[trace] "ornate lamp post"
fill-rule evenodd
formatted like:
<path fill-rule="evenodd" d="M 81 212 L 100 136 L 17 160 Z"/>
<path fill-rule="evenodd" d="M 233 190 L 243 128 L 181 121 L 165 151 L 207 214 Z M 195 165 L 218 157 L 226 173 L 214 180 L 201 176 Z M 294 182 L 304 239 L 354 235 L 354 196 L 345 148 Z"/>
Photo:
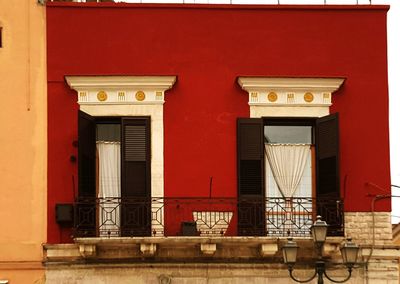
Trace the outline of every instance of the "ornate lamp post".
<path fill-rule="evenodd" d="M 305 280 L 296 279 L 293 274 L 293 268 L 296 263 L 298 246 L 292 238 L 289 238 L 287 243 L 282 248 L 284 263 L 288 265 L 289 275 L 295 282 L 304 283 L 311 281 L 317 276 L 318 278 L 318 284 L 324 284 L 324 275 L 329 280 L 335 283 L 343 283 L 349 280 L 351 277 L 353 267 L 357 260 L 357 258 L 359 247 L 350 240 L 352 239 L 347 239 L 347 242 L 342 246 L 341 251 L 344 265 L 347 267 L 348 275 L 344 280 L 335 280 L 328 276 L 326 272 L 326 263 L 322 258 L 322 251 L 323 245 L 326 239 L 327 231 L 328 226 L 326 222 L 321 220 L 321 216 L 317 216 L 317 219 L 311 228 L 312 237 L 318 252 L 318 259 L 315 263 L 315 272 L 313 276 Z"/>

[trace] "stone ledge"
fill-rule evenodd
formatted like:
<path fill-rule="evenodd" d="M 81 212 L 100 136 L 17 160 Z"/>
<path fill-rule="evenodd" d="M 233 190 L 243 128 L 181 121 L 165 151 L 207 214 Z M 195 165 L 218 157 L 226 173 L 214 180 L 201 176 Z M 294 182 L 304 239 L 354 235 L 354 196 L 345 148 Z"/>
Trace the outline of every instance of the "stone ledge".
<path fill-rule="evenodd" d="M 0 264 L 0 271 L 9 270 L 44 270 L 42 261 L 1 261 Z"/>
<path fill-rule="evenodd" d="M 152 261 L 189 261 L 194 262 L 211 257 L 217 261 L 221 262 L 229 260 L 240 262 L 252 259 L 261 261 L 266 258 L 271 258 L 281 257 L 280 247 L 287 241 L 285 239 L 266 237 L 199 237 L 160 237 L 106 238 L 79 238 L 75 239 L 75 244 L 64 244 L 44 245 L 45 262 L 77 262 L 85 260 L 95 261 L 110 261 L 110 260 L 122 262 L 128 260 L 133 261 L 142 259 L 144 257 L 152 257 Z M 324 251 L 324 256 L 328 258 L 338 254 L 339 246 L 343 241 L 343 237 L 331 237 L 327 239 Z M 313 244 L 310 238 L 295 238 L 300 247 L 306 248 L 306 252 L 303 257 L 307 258 L 313 249 Z"/>
<path fill-rule="evenodd" d="M 372 254 L 372 258 L 387 259 L 400 258 L 400 246 L 394 247 L 396 246 L 388 246 L 386 249 L 384 246 L 374 247 Z M 361 255 L 364 257 L 368 257 L 372 248 L 362 247 L 361 250 Z"/>
<path fill-rule="evenodd" d="M 81 255 L 79 251 L 79 245 L 75 244 L 47 244 L 43 245 L 44 252 L 44 256 L 45 260 L 53 259 L 52 260 L 62 259 L 67 261 L 77 259 L 81 257 Z"/>
<path fill-rule="evenodd" d="M 141 260 L 145 257 L 151 257 L 152 262 L 163 261 L 186 261 L 197 262 L 211 256 L 215 261 L 222 262 L 230 260 L 240 262 L 251 260 L 262 261 L 282 256 L 281 247 L 286 243 L 286 239 L 262 237 L 214 237 L 210 238 L 202 237 L 136 237 L 134 238 L 80 238 L 75 240 L 76 244 L 47 244 L 43 246 L 44 250 L 45 262 L 77 262 L 86 260 L 95 261 L 108 261 L 112 260 L 117 262 Z M 323 249 L 323 256 L 329 259 L 340 260 L 340 247 L 344 239 L 340 237 L 328 237 Z M 400 257 L 400 246 L 392 245 L 375 246 L 372 257 L 379 259 L 390 259 L 394 257 Z M 294 238 L 302 249 L 299 253 L 299 257 L 306 260 L 312 258 L 314 245 L 310 238 Z M 360 254 L 365 257 L 369 255 L 369 246 L 364 245 Z"/>

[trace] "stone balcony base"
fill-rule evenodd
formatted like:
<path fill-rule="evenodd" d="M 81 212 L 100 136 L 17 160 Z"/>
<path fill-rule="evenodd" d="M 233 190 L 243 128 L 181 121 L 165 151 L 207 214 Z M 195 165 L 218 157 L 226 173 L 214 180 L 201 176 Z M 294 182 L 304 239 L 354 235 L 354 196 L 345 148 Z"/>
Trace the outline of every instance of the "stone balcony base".
<path fill-rule="evenodd" d="M 223 262 L 228 260 L 231 262 L 245 262 L 251 260 L 260 261 L 271 260 L 282 257 L 280 249 L 282 245 L 286 243 L 286 238 L 256 237 L 135 237 L 133 238 L 76 238 L 74 244 L 48 244 L 44 245 L 44 251 L 45 261 L 47 264 L 64 262 L 102 262 L 110 260 L 121 262 L 127 261 L 129 262 L 142 261 L 147 258 L 150 262 L 167 261 L 175 262 L 179 261 L 192 262 L 200 262 L 211 258 L 217 262 Z M 325 257 L 335 257 L 339 255 L 339 248 L 344 238 L 336 237 L 328 239 L 324 248 L 324 253 Z M 313 245 L 311 239 L 297 238 L 295 239 L 302 248 L 299 257 L 306 258 L 312 254 L 313 250 Z"/>
<path fill-rule="evenodd" d="M 106 283 L 160 283 L 161 279 L 167 283 L 169 278 L 177 283 L 212 283 L 216 284 L 229 283 L 237 283 L 237 281 L 249 281 L 253 283 L 281 283 L 285 284 L 294 283 L 289 279 L 287 268 L 283 263 L 281 248 L 286 242 L 286 238 L 248 237 L 139 237 L 137 238 L 117 238 L 113 239 L 97 238 L 87 238 L 75 239 L 75 244 L 50 244 L 44 245 L 46 276 L 46 283 L 102 283 L 103 279 L 107 279 Z M 354 284 L 365 283 L 366 278 L 370 279 L 370 283 L 394 284 L 399 282 L 399 268 L 400 246 L 388 245 L 377 245 L 374 249 L 370 258 L 370 247 L 366 246 L 362 247 L 360 254 L 360 262 L 355 268 L 352 279 L 347 283 Z M 346 269 L 341 263 L 340 248 L 343 238 L 336 237 L 327 239 L 323 251 L 323 257 L 329 264 L 329 275 L 342 280 L 346 275 Z M 315 258 L 313 243 L 310 239 L 295 238 L 299 246 L 298 263 L 295 267 L 295 275 L 301 278 L 307 278 L 313 275 Z M 369 258 L 368 271 L 365 262 Z"/>

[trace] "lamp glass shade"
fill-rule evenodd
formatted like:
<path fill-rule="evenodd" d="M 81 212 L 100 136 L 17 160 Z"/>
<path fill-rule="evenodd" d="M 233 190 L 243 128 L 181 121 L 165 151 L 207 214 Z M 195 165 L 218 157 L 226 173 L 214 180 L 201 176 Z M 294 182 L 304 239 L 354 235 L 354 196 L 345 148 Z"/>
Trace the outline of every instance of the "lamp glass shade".
<path fill-rule="evenodd" d="M 314 242 L 317 243 L 321 243 L 325 242 L 327 234 L 328 224 L 324 221 L 321 220 L 321 216 L 317 216 L 317 219 L 311 227 L 311 232 L 313 239 Z"/>
<path fill-rule="evenodd" d="M 283 246 L 282 249 L 284 261 L 285 264 L 293 265 L 296 262 L 297 256 L 298 247 L 296 242 L 292 241 L 292 239 L 289 239 L 286 245 Z"/>
<path fill-rule="evenodd" d="M 351 239 L 348 239 L 346 243 L 342 246 L 341 251 L 343 262 L 347 267 L 351 267 L 356 263 L 358 255 L 359 248 L 355 243 L 351 242 Z"/>

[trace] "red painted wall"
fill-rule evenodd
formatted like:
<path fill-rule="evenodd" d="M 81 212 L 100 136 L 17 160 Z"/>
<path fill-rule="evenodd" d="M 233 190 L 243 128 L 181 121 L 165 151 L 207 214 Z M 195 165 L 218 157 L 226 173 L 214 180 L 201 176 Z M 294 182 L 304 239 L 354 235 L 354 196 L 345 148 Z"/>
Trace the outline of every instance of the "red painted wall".
<path fill-rule="evenodd" d="M 248 98 L 235 81 L 238 76 L 288 76 L 347 77 L 346 83 L 334 97 L 331 112 L 340 112 L 341 183 L 347 211 L 370 211 L 371 199 L 367 193 L 384 193 L 365 184 L 372 181 L 390 193 L 388 125 L 388 101 L 386 45 L 386 6 L 253 6 L 163 5 L 47 3 L 48 92 L 48 243 L 69 241 L 70 230 L 61 231 L 55 222 L 54 203 L 73 202 L 73 178 L 77 182 L 77 165 L 69 161 L 70 155 L 78 155 L 71 142 L 77 139 L 77 96 L 64 81 L 64 75 L 178 75 L 178 81 L 167 94 L 164 109 L 165 139 L 165 196 L 208 196 L 209 178 L 213 176 L 213 196 L 235 196 L 237 191 L 236 178 L 236 118 L 249 116 Z M 390 211 L 390 202 L 380 201 L 377 210 Z"/>

